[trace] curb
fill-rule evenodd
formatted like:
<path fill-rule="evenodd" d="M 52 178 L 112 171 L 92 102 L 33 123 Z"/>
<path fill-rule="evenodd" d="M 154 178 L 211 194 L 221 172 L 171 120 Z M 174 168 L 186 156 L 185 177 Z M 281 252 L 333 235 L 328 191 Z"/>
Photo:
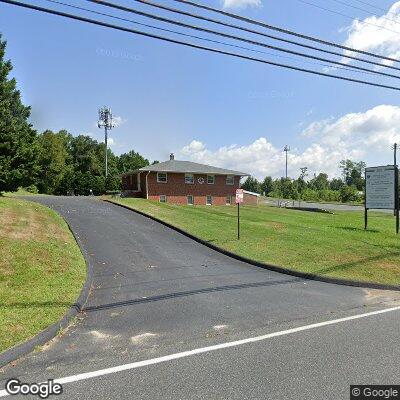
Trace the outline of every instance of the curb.
<path fill-rule="evenodd" d="M 64 221 L 65 221 L 77 244 L 84 258 L 86 266 L 86 279 L 79 296 L 75 302 L 58 322 L 51 325 L 31 338 L 6 350 L 0 354 L 0 368 L 4 367 L 8 364 L 33 351 L 37 347 L 45 344 L 58 335 L 59 331 L 67 327 L 75 316 L 82 311 L 83 307 L 86 302 L 90 292 L 93 276 L 93 267 L 89 260 L 88 256 L 79 239 L 72 230 L 68 222 L 58 213 Z"/>
<path fill-rule="evenodd" d="M 260 262 L 241 256 L 210 243 L 191 234 L 186 231 L 158 218 L 120 203 L 115 202 L 104 198 L 103 201 L 116 205 L 134 212 L 150 219 L 178 232 L 205 246 L 225 255 L 232 258 L 261 268 L 280 273 L 305 279 L 340 285 L 364 288 L 386 290 L 391 290 L 400 291 L 400 286 L 396 285 L 381 284 L 372 282 L 362 281 L 355 281 L 322 276 L 314 274 L 296 271 L 280 266 Z"/>

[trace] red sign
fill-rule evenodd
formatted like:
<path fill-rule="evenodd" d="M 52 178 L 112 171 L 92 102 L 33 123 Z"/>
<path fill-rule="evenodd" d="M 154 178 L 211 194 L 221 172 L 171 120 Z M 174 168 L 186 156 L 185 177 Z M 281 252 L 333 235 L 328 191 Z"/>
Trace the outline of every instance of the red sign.
<path fill-rule="evenodd" d="M 244 193 L 243 189 L 236 189 L 236 204 L 243 203 Z"/>

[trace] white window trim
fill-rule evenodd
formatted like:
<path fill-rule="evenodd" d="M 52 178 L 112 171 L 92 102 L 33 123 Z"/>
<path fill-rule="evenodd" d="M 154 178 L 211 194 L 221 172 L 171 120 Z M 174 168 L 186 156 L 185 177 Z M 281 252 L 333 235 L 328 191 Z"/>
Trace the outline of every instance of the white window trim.
<path fill-rule="evenodd" d="M 168 181 L 168 174 L 163 172 L 157 172 L 157 183 L 167 183 Z M 164 181 L 160 181 L 159 178 L 159 174 L 162 174 L 166 176 L 166 180 Z"/>
<path fill-rule="evenodd" d="M 187 195 L 187 205 L 194 205 L 194 196 L 192 195 Z M 189 203 L 189 197 L 193 198 L 192 199 L 192 201 L 193 202 Z"/>
<path fill-rule="evenodd" d="M 213 197 L 210 195 L 206 195 L 206 205 L 207 205 L 211 206 L 213 203 Z M 208 200 L 208 196 L 209 197 L 211 198 L 211 202 L 209 204 Z"/>
<path fill-rule="evenodd" d="M 165 195 L 159 195 L 159 202 L 162 203 L 167 203 L 167 196 Z M 166 198 L 165 199 L 165 201 L 162 201 L 161 198 L 162 197 Z"/>
<path fill-rule="evenodd" d="M 207 175 L 207 184 L 215 184 L 215 175 Z M 208 182 L 208 178 L 211 177 L 213 177 L 213 182 Z"/>
<path fill-rule="evenodd" d="M 234 185 L 235 177 L 234 175 L 227 175 L 226 178 L 226 185 Z M 229 183 L 228 181 L 228 177 L 232 177 L 233 181 L 232 179 L 232 183 Z"/>
<path fill-rule="evenodd" d="M 189 173 L 185 173 L 185 184 L 194 184 L 194 174 Z M 188 177 L 191 176 L 192 178 L 192 182 L 188 182 L 186 181 L 186 177 Z"/>

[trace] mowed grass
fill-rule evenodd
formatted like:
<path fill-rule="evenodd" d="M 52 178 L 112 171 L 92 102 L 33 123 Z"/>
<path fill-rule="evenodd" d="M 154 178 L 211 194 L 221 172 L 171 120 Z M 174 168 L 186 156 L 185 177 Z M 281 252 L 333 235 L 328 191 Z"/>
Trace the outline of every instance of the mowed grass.
<path fill-rule="evenodd" d="M 0 352 L 29 338 L 61 318 L 66 311 L 75 301 L 79 295 L 86 276 L 86 265 L 82 255 L 65 221 L 57 214 L 45 206 L 15 198 L 0 197 L 0 343 Z"/>
<path fill-rule="evenodd" d="M 237 241 L 237 213 L 236 206 L 180 206 L 154 202 L 143 199 L 129 199 L 116 200 L 128 206 L 164 220 L 218 246 L 254 260 L 281 266 L 298 271 L 345 279 L 400 285 L 400 235 L 395 235 L 395 220 L 392 214 L 374 212 L 369 213 L 369 230 L 364 231 L 364 212 L 335 212 L 335 215 L 275 208 L 263 205 L 255 206 L 241 206 L 241 239 Z"/>

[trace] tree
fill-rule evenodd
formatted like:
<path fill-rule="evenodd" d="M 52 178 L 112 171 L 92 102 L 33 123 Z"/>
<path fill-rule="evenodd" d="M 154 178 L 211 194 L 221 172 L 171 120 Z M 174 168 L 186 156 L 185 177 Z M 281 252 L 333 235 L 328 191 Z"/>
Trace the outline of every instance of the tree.
<path fill-rule="evenodd" d="M 60 134 L 56 134 L 49 130 L 47 130 L 38 137 L 39 149 L 39 155 L 40 173 L 37 180 L 37 186 L 40 193 L 52 194 L 56 193 L 65 173 L 66 165 L 68 154 L 65 144 L 65 134 L 62 130 Z"/>
<path fill-rule="evenodd" d="M 343 186 L 340 191 L 340 197 L 342 202 L 350 202 L 359 200 L 360 196 L 355 186 Z"/>
<path fill-rule="evenodd" d="M 250 176 L 246 179 L 246 180 L 241 186 L 241 188 L 248 191 L 257 193 L 261 193 L 261 186 L 257 179 Z"/>
<path fill-rule="evenodd" d="M 338 178 L 334 178 L 330 181 L 329 185 L 330 189 L 335 191 L 339 191 L 344 185 L 344 183 L 342 179 Z"/>
<path fill-rule="evenodd" d="M 12 68 L 11 62 L 4 59 L 5 55 L 6 42 L 2 41 L 2 37 L 0 33 L 0 193 L 3 191 L 16 191 L 19 186 L 27 186 L 33 183 L 38 171 L 38 148 L 36 138 L 36 134 L 28 120 L 30 113 L 30 108 L 23 105 L 21 101 L 20 93 L 16 88 L 16 80 L 8 78 Z"/>
<path fill-rule="evenodd" d="M 119 173 L 124 173 L 129 171 L 133 171 L 135 170 L 143 167 L 149 165 L 149 161 L 143 157 L 138 153 L 132 150 L 127 153 L 121 154 L 118 159 L 118 167 Z"/>
<path fill-rule="evenodd" d="M 265 196 L 268 196 L 269 193 L 273 192 L 274 188 L 274 183 L 272 177 L 268 176 L 266 176 L 261 184 L 261 188 L 262 194 L 263 192 Z"/>
<path fill-rule="evenodd" d="M 304 181 L 305 179 L 308 175 L 307 170 L 308 172 L 308 167 L 301 167 L 300 170 L 300 174 L 299 179 L 300 179 Z"/>
<path fill-rule="evenodd" d="M 328 189 L 329 185 L 328 176 L 326 173 L 320 173 L 312 179 L 310 180 L 309 185 L 312 189 L 319 191 Z"/>
<path fill-rule="evenodd" d="M 343 179 L 347 186 L 355 186 L 359 191 L 363 190 L 364 186 L 364 182 L 363 173 L 365 169 L 366 165 L 363 161 L 355 162 L 349 159 L 340 161 L 339 167 L 342 171 Z"/>

